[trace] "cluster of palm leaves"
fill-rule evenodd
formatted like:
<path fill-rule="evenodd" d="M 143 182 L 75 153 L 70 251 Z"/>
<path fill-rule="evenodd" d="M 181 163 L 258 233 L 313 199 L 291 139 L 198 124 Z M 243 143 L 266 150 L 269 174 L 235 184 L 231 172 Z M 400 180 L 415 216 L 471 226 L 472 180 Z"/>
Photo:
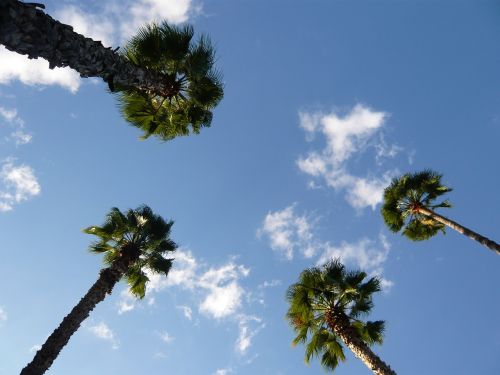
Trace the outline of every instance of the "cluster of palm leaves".
<path fill-rule="evenodd" d="M 34 359 L 22 370 L 21 375 L 39 375 L 46 372 L 70 338 L 99 302 L 112 292 L 114 286 L 124 277 L 128 283 L 130 292 L 139 298 L 144 298 L 146 291 L 146 285 L 149 280 L 146 272 L 158 273 L 167 275 L 172 265 L 172 260 L 168 255 L 175 251 L 177 245 L 170 238 L 170 233 L 173 222 L 164 220 L 161 216 L 157 215 L 147 206 L 141 206 L 136 209 L 130 209 L 123 213 L 117 208 L 112 208 L 102 226 L 93 226 L 86 228 L 84 232 L 97 236 L 98 240 L 89 246 L 89 250 L 93 253 L 104 253 L 104 262 L 107 267 L 100 272 L 98 279 L 85 295 L 47 339 L 35 355 Z"/>
<path fill-rule="evenodd" d="M 223 97 L 223 90 L 220 73 L 213 66 L 215 61 L 214 50 L 209 39 L 204 36 L 193 42 L 194 31 L 191 26 L 177 27 L 165 23 L 159 24 L 153 24 L 143 27 L 136 36 L 131 39 L 123 49 L 123 56 L 131 63 L 162 74 L 168 84 L 169 90 L 160 95 L 141 91 L 133 88 L 116 88 L 120 91 L 118 95 L 123 116 L 129 122 L 144 132 L 143 139 L 153 135 L 157 136 L 163 140 L 167 140 L 192 133 L 199 133 L 201 128 L 210 126 L 212 121 L 212 110 Z"/>
<path fill-rule="evenodd" d="M 305 360 L 308 364 L 313 356 L 319 357 L 324 368 L 334 370 L 340 362 L 345 360 L 342 333 L 348 335 L 355 335 L 368 346 L 383 341 L 384 321 L 364 321 L 360 319 L 369 313 L 373 307 L 372 295 L 380 290 L 380 281 L 376 278 L 371 278 L 365 281 L 367 274 L 361 271 L 346 271 L 345 266 L 335 259 L 321 267 L 315 267 L 305 270 L 300 274 L 298 282 L 290 286 L 287 292 L 289 307 L 286 317 L 297 335 L 291 344 L 296 345 L 300 343 L 306 344 Z"/>
<path fill-rule="evenodd" d="M 441 184 L 441 179 L 442 175 L 430 170 L 426 170 L 412 174 L 410 173 L 394 179 L 384 192 L 384 201 L 381 212 L 385 222 L 390 230 L 394 232 L 398 232 L 402 230 L 402 234 L 412 240 L 425 240 L 433 236 L 441 230 L 444 234 L 445 228 L 444 224 L 438 222 L 421 213 L 420 210 L 424 206 L 431 209 L 451 207 L 450 201 L 446 200 L 436 203 L 433 202 L 442 195 L 451 191 L 452 189 Z"/>
<path fill-rule="evenodd" d="M 440 231 L 444 233 L 446 227 L 453 229 L 476 241 L 500 255 L 500 245 L 486 237 L 435 212 L 436 208 L 451 208 L 451 203 L 447 200 L 435 201 L 443 195 L 453 190 L 440 182 L 443 175 L 429 169 L 414 173 L 408 173 L 394 179 L 384 192 L 384 201 L 380 212 L 388 228 L 394 232 L 400 232 L 409 239 L 415 241 L 426 240 L 435 235 Z"/>

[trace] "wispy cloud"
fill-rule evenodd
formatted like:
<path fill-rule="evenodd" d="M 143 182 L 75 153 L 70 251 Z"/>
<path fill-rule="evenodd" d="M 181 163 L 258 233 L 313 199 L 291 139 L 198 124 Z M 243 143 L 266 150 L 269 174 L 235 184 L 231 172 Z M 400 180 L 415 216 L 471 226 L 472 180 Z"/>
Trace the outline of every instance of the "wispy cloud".
<path fill-rule="evenodd" d="M 73 26 L 75 31 L 91 38 L 102 41 L 105 46 L 110 46 L 121 44 L 137 32 L 139 28 L 149 22 L 166 20 L 172 24 L 186 22 L 190 16 L 197 13 L 200 9 L 200 5 L 196 5 L 192 0 L 174 0 L 170 1 L 158 0 L 114 0 L 100 5 L 93 9 L 89 3 L 84 8 L 71 4 L 66 4 L 56 9 L 53 16 L 60 21 Z M 17 80 L 29 86 L 57 85 L 76 94 L 81 85 L 81 80 L 77 72 L 67 67 L 61 68 L 49 69 L 48 62 L 43 59 L 29 59 L 25 56 L 9 51 L 0 45 L 0 84 L 7 84 Z"/>
<path fill-rule="evenodd" d="M 394 171 L 387 171 L 378 176 L 369 173 L 365 176 L 357 176 L 349 171 L 349 163 L 353 156 L 365 152 L 368 144 L 374 144 L 376 151 L 375 162 L 379 164 L 383 158 L 393 157 L 402 149 L 398 146 L 387 144 L 382 136 L 376 137 L 384 125 L 389 115 L 385 112 L 376 111 L 358 103 L 348 112 L 343 115 L 335 111 L 329 113 L 317 112 L 299 112 L 300 127 L 306 131 L 306 140 L 312 140 L 318 133 L 323 136 L 326 143 L 325 147 L 320 151 L 310 151 L 306 157 L 301 157 L 296 161 L 299 169 L 314 178 L 325 182 L 328 187 L 346 192 L 346 199 L 350 205 L 357 209 L 368 207 L 374 209 L 381 201 L 384 187 L 388 184 Z"/>
<path fill-rule="evenodd" d="M 232 260 L 218 267 L 208 267 L 204 264 L 200 264 L 191 251 L 178 250 L 175 255 L 174 266 L 167 277 L 156 274 L 148 274 L 150 281 L 147 286 L 147 298 L 151 298 L 152 294 L 158 293 L 168 287 L 178 287 L 182 289 L 193 291 L 201 299 L 198 306 L 200 312 L 210 317 L 218 319 L 230 316 L 235 313 L 241 305 L 243 297 L 246 293 L 238 281 L 248 275 L 250 270 L 242 265 L 238 265 Z M 119 303 L 119 314 L 131 310 L 135 307 L 135 300 L 126 292 L 122 292 L 122 297 Z M 192 310 L 188 310 L 184 305 L 183 310 L 185 315 L 192 317 Z"/>
<path fill-rule="evenodd" d="M 166 331 L 162 331 L 164 332 L 158 332 L 158 334 L 160 338 L 163 342 L 168 343 L 172 342 L 175 339 Z"/>
<path fill-rule="evenodd" d="M 113 349 L 118 349 L 119 347 L 119 342 L 115 336 L 115 335 L 111 329 L 110 329 L 106 323 L 102 322 L 98 323 L 99 324 L 89 326 L 88 329 L 94 336 L 100 339 L 107 341 L 111 343 Z"/>
<path fill-rule="evenodd" d="M 255 316 L 241 315 L 238 317 L 239 331 L 239 336 L 237 340 L 235 345 L 236 351 L 240 354 L 246 354 L 250 346 L 251 346 L 253 337 L 262 329 L 266 326 L 263 322 L 261 318 Z"/>
<path fill-rule="evenodd" d="M 23 119 L 18 115 L 17 109 L 13 108 L 10 109 L 0 106 L 0 118 L 3 118 L 7 125 L 11 128 L 13 128 L 9 136 L 6 137 L 7 140 L 13 140 L 17 146 L 29 143 L 31 142 L 33 137 L 31 133 L 26 132 L 25 127 L 25 123 Z"/>
<path fill-rule="evenodd" d="M 176 307 L 182 311 L 184 316 L 189 320 L 192 320 L 193 311 L 192 310 L 189 306 L 181 305 L 177 306 Z"/>
<path fill-rule="evenodd" d="M 7 313 L 4 307 L 0 306 L 0 325 L 1 327 L 3 323 L 7 321 L 8 317 Z"/>
<path fill-rule="evenodd" d="M 206 317 L 221 321 L 237 322 L 239 330 L 239 336 L 235 345 L 236 350 L 242 354 L 246 353 L 254 336 L 260 328 L 253 327 L 257 322 L 261 323 L 260 318 L 245 314 L 245 304 L 250 303 L 251 292 L 242 287 L 241 280 L 249 276 L 250 269 L 236 262 L 235 257 L 218 266 L 211 266 L 199 261 L 190 250 L 178 250 L 175 255 L 174 266 L 167 277 L 149 273 L 150 282 L 147 287 L 146 300 L 168 288 L 178 288 L 189 292 L 189 297 L 196 301 L 198 312 Z M 118 312 L 122 313 L 133 310 L 138 302 L 127 291 L 123 291 L 118 305 Z M 177 308 L 181 310 L 185 317 L 189 320 L 193 320 L 193 309 L 186 305 L 178 305 Z"/>
<path fill-rule="evenodd" d="M 9 51 L 2 46 L 0 46 L 0 78 L 0 84 L 8 84 L 16 80 L 26 85 L 32 86 L 47 85 L 57 85 L 74 93 L 77 92 L 80 86 L 80 79 L 78 73 L 67 67 L 61 68 L 49 69 L 49 65 L 47 61 L 42 59 L 29 59 L 25 56 Z"/>
<path fill-rule="evenodd" d="M 231 368 L 222 368 L 224 369 L 219 369 L 214 372 L 213 375 L 228 375 L 234 372 L 232 370 Z"/>
<path fill-rule="evenodd" d="M 317 262 L 319 266 L 333 259 L 339 259 L 343 264 L 353 266 L 366 272 L 371 276 L 376 276 L 380 278 L 384 291 L 388 291 L 393 286 L 393 282 L 383 277 L 383 268 L 389 254 L 391 246 L 384 235 L 380 234 L 377 240 L 363 238 L 354 242 L 341 241 L 340 245 L 332 245 L 326 242 L 324 249 Z"/>
<path fill-rule="evenodd" d="M 344 263 L 361 269 L 372 275 L 380 276 L 384 287 L 389 288 L 393 283 L 382 277 L 384 264 L 387 260 L 390 249 L 390 244 L 382 233 L 377 239 L 363 238 L 353 242 L 342 241 L 339 245 L 335 245 L 328 241 L 317 238 L 314 234 L 312 223 L 318 223 L 320 219 L 308 214 L 307 236 L 297 235 L 298 230 L 292 225 L 300 218 L 305 221 L 306 215 L 296 213 L 295 205 L 291 205 L 281 211 L 269 212 L 264 219 L 262 227 L 258 231 L 259 235 L 266 234 L 271 248 L 276 250 L 277 246 L 276 238 L 286 238 L 286 241 L 279 241 L 279 250 L 287 250 L 291 255 L 286 259 L 292 259 L 294 253 L 300 250 L 304 258 L 310 258 L 319 254 L 316 264 L 323 264 L 332 259 L 337 258 Z M 263 283 L 259 288 L 276 285 L 278 281 Z"/>
<path fill-rule="evenodd" d="M 313 240 L 313 236 L 311 229 L 313 220 L 309 217 L 305 215 L 297 215 L 295 212 L 295 205 L 293 204 L 280 211 L 268 212 L 261 227 L 256 233 L 259 238 L 264 237 L 268 238 L 272 249 L 282 254 L 286 259 L 290 260 L 294 258 L 294 253 L 298 250 L 306 257 L 313 257 L 317 250 L 317 245 Z"/>
<path fill-rule="evenodd" d="M 40 186 L 35 176 L 32 168 L 24 164 L 16 165 L 14 159 L 11 158 L 4 161 L 0 170 L 0 211 L 8 211 L 12 210 L 14 205 L 29 199 L 39 194 L 41 190 Z"/>

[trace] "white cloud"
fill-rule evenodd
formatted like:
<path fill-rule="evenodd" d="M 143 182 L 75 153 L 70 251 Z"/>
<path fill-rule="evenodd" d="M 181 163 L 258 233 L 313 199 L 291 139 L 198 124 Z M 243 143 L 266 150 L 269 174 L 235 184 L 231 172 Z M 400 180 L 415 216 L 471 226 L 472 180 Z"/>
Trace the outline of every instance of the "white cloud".
<path fill-rule="evenodd" d="M 245 355 L 251 345 L 253 337 L 265 326 L 262 322 L 261 318 L 253 316 L 242 315 L 238 317 L 239 323 L 239 336 L 236 342 L 235 347 L 236 351 L 240 354 Z M 252 328 L 252 324 L 253 326 L 258 325 Z"/>
<path fill-rule="evenodd" d="M 238 282 L 240 278 L 248 276 L 250 270 L 241 265 L 237 265 L 230 261 L 228 264 L 218 268 L 211 268 L 200 276 L 198 284 L 200 287 L 205 288 L 208 292 L 199 307 L 200 312 L 218 319 L 234 314 L 241 305 L 242 298 L 245 293 L 243 289 Z"/>
<path fill-rule="evenodd" d="M 274 287 L 282 285 L 282 281 L 280 280 L 274 279 L 270 281 L 265 281 L 257 287 L 262 288 L 267 288 Z"/>
<path fill-rule="evenodd" d="M 137 299 L 137 298 L 130 293 L 128 289 L 123 289 L 120 294 L 120 299 L 118 303 L 118 314 L 122 314 L 129 311 L 133 310 L 135 307 L 135 303 Z"/>
<path fill-rule="evenodd" d="M 42 346 L 37 344 L 35 345 L 33 345 L 29 350 L 30 353 L 35 353 L 42 348 Z"/>
<path fill-rule="evenodd" d="M 347 170 L 348 164 L 355 154 L 363 153 L 370 142 L 375 142 L 376 155 L 375 160 L 377 164 L 381 164 L 382 158 L 393 157 L 402 149 L 398 146 L 387 144 L 382 136 L 375 140 L 375 136 L 383 126 L 388 116 L 387 113 L 375 111 L 358 103 L 352 110 L 343 116 L 335 112 L 328 113 L 316 112 L 311 113 L 305 112 L 299 112 L 300 125 L 306 132 L 306 139 L 311 140 L 318 133 L 322 134 L 326 142 L 326 146 L 320 151 L 311 151 L 306 157 L 301 157 L 296 161 L 299 169 L 315 178 L 323 179 L 328 186 L 334 189 L 346 191 L 346 199 L 350 205 L 357 209 L 368 207 L 374 209 L 381 202 L 384 188 L 390 181 L 393 172 L 386 171 L 381 177 L 370 175 L 363 177 L 356 176 Z"/>
<path fill-rule="evenodd" d="M 204 313 L 218 319 L 233 314 L 241 305 L 241 301 L 244 291 L 235 280 L 223 286 L 211 286 L 208 294 L 202 302 L 199 307 L 200 312 Z"/>
<path fill-rule="evenodd" d="M 240 331 L 239 343 L 237 347 L 243 348 L 240 352 L 246 352 L 251 343 L 251 340 L 256 333 L 256 329 L 251 329 L 250 325 L 259 318 L 243 315 L 243 302 L 249 301 L 251 293 L 244 288 L 239 281 L 249 275 L 250 269 L 235 262 L 233 258 L 221 266 L 208 266 L 204 263 L 198 261 L 191 251 L 185 250 L 178 250 L 174 256 L 174 264 L 167 277 L 152 274 L 148 274 L 150 281 L 146 289 L 146 298 L 151 298 L 152 294 L 158 293 L 167 288 L 179 288 L 191 293 L 191 297 L 197 301 L 198 311 L 205 316 L 218 320 L 226 319 L 237 320 Z M 118 313 L 122 314 L 135 308 L 137 300 L 124 289 L 118 304 Z M 181 310 L 187 319 L 192 320 L 193 316 L 193 311 L 191 307 L 184 305 L 178 305 L 177 308 Z"/>
<path fill-rule="evenodd" d="M 128 12 L 120 25 L 120 30 L 123 37 L 128 38 L 136 33 L 139 27 L 143 26 L 147 23 L 154 21 L 158 22 L 159 21 L 165 20 L 171 23 L 181 23 L 187 21 L 190 13 L 194 10 L 192 4 L 192 0 L 178 0 L 165 2 L 164 0 L 138 0 L 128 2 Z"/>
<path fill-rule="evenodd" d="M 317 244 L 314 243 L 313 238 L 311 224 L 311 219 L 304 215 L 300 216 L 294 213 L 295 205 L 291 205 L 280 211 L 268 212 L 261 227 L 256 233 L 259 238 L 265 235 L 269 239 L 271 248 L 276 251 L 280 252 L 287 260 L 293 259 L 294 253 L 298 249 L 307 258 L 314 256 L 317 250 Z"/>
<path fill-rule="evenodd" d="M 167 355 L 165 353 L 161 352 L 157 351 L 159 352 L 155 352 L 154 355 L 154 357 L 159 359 L 163 359 L 167 358 Z"/>
<path fill-rule="evenodd" d="M 248 276 L 250 270 L 242 265 L 238 265 L 231 261 L 219 267 L 211 267 L 204 271 L 206 265 L 200 265 L 196 259 L 190 251 L 178 250 L 174 256 L 174 264 L 167 277 L 158 274 L 146 273 L 151 281 L 147 284 L 146 293 L 147 298 L 152 298 L 152 294 L 160 292 L 169 287 L 177 287 L 191 291 L 202 297 L 199 306 L 199 311 L 209 316 L 217 319 L 226 317 L 235 313 L 241 305 L 242 299 L 246 293 L 239 283 L 240 278 Z M 137 300 L 125 290 L 121 294 L 121 298 L 118 304 L 118 310 L 120 314 L 134 309 Z M 192 311 L 190 307 L 180 306 L 188 320 L 192 318 Z"/>
<path fill-rule="evenodd" d="M 7 140 L 13 140 L 17 146 L 29 143 L 32 141 L 33 136 L 29 133 L 24 130 L 25 126 L 24 120 L 18 116 L 17 108 L 9 109 L 0 106 L 0 117 L 3 117 L 4 119 L 10 127 L 14 127 L 15 130 L 10 133 L 9 137 L 6 137 Z"/>
<path fill-rule="evenodd" d="M 3 164 L 0 170 L 0 211 L 9 211 L 13 209 L 13 205 L 29 199 L 39 194 L 41 190 L 40 186 L 35 176 L 32 168 L 26 165 L 14 165 L 14 159 L 7 159 Z"/>
<path fill-rule="evenodd" d="M 192 320 L 192 314 L 193 314 L 192 310 L 189 306 L 182 305 L 178 306 L 175 306 L 182 311 L 184 316 L 189 320 Z"/>
<path fill-rule="evenodd" d="M 317 264 L 321 265 L 333 259 L 339 259 L 343 264 L 353 266 L 366 272 L 371 276 L 378 276 L 381 280 L 382 287 L 386 292 L 392 287 L 393 282 L 382 277 L 383 270 L 383 266 L 387 259 L 390 251 L 390 245 L 385 236 L 380 234 L 378 240 L 373 240 L 364 238 L 352 243 L 342 241 L 340 245 L 334 246 L 328 243 L 326 244 L 323 252 L 318 259 Z"/>
<path fill-rule="evenodd" d="M 1 305 L 0 307 L 0 327 L 6 320 L 7 322 L 8 317 L 7 313 L 3 307 Z"/>
<path fill-rule="evenodd" d="M 227 368 L 223 369 L 219 369 L 214 372 L 213 375 L 227 375 L 232 373 L 233 372 L 230 368 Z"/>
<path fill-rule="evenodd" d="M 304 215 L 300 216 L 294 212 L 294 204 L 282 210 L 275 212 L 269 212 L 264 220 L 264 224 L 258 231 L 258 235 L 267 234 L 271 248 L 276 250 L 277 246 L 276 238 L 286 238 L 286 241 L 277 242 L 282 247 L 277 249 L 289 251 L 291 259 L 296 249 L 300 248 L 304 258 L 310 258 L 319 253 L 317 264 L 323 264 L 332 259 L 337 258 L 346 265 L 353 265 L 373 276 L 378 276 L 381 280 L 383 288 L 388 289 L 392 286 L 392 282 L 382 277 L 383 266 L 387 259 L 391 247 L 383 233 L 375 240 L 364 238 L 354 242 L 343 241 L 340 245 L 333 245 L 329 242 L 318 239 L 312 233 L 310 224 L 297 227 L 308 230 L 301 231 L 292 227 L 298 218 L 303 218 L 299 222 L 306 221 Z M 261 284 L 258 288 L 261 289 L 272 286 L 280 285 L 279 279 Z M 258 302 L 264 303 L 262 299 Z M 310 221 L 319 219 L 313 218 Z"/>
<path fill-rule="evenodd" d="M 80 83 L 80 79 L 78 73 L 67 67 L 63 68 L 56 68 L 51 70 L 47 61 L 43 59 L 29 59 L 25 56 L 9 51 L 0 45 L 0 84 L 8 84 L 13 81 L 18 80 L 25 84 L 30 86 L 49 85 L 58 85 L 74 93 L 79 89 Z"/>
<path fill-rule="evenodd" d="M 92 39 L 102 42 L 104 46 L 108 47 L 113 45 L 114 39 L 113 35 L 115 30 L 114 24 L 110 21 L 109 16 L 105 13 L 100 13 L 94 14 L 87 11 L 84 11 L 73 5 L 66 5 L 62 8 L 61 8 L 55 12 L 54 17 L 56 19 L 63 23 L 71 25 L 73 27 L 74 31 Z"/>
<path fill-rule="evenodd" d="M 91 326 L 88 327 L 89 331 L 95 335 L 97 337 L 103 340 L 108 341 L 112 344 L 112 348 L 114 349 L 118 349 L 119 347 L 119 343 L 114 334 L 112 330 L 108 327 L 106 323 L 102 322 L 98 323 L 98 324 Z"/>
<path fill-rule="evenodd" d="M 10 138 L 13 139 L 16 145 L 21 145 L 26 144 L 31 142 L 33 137 L 32 134 L 24 132 L 25 131 L 20 130 L 16 130 L 10 134 Z"/>
<path fill-rule="evenodd" d="M 17 116 L 17 110 L 15 109 L 7 109 L 3 107 L 0 107 L 0 116 L 2 116 L 5 120 L 10 122 L 14 120 Z"/>
<path fill-rule="evenodd" d="M 161 340 L 165 342 L 165 343 L 169 343 L 174 340 L 174 336 L 173 338 L 168 332 L 164 331 L 165 332 L 160 332 L 158 333 Z"/>

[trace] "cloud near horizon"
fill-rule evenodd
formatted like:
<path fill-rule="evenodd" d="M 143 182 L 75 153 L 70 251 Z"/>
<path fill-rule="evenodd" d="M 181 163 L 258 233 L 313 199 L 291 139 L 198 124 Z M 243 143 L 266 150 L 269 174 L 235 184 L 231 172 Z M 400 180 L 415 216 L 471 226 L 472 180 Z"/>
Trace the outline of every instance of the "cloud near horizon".
<path fill-rule="evenodd" d="M 345 198 L 352 207 L 359 209 L 370 207 L 374 210 L 377 205 L 381 202 L 384 188 L 389 184 L 394 171 L 383 172 L 381 176 L 376 176 L 370 173 L 363 177 L 357 176 L 349 171 L 349 163 L 355 155 L 364 153 L 369 145 L 374 143 L 376 151 L 376 164 L 380 165 L 383 158 L 394 157 L 402 149 L 394 145 L 387 145 L 380 133 L 389 115 L 385 112 L 376 111 L 359 103 L 349 111 L 343 115 L 333 111 L 329 113 L 317 112 L 299 112 L 300 127 L 306 131 L 306 139 L 311 142 L 318 133 L 323 136 L 326 146 L 320 151 L 311 151 L 304 157 L 300 157 L 296 162 L 300 170 L 317 180 L 324 181 L 328 187 L 338 190 L 345 191 Z"/>

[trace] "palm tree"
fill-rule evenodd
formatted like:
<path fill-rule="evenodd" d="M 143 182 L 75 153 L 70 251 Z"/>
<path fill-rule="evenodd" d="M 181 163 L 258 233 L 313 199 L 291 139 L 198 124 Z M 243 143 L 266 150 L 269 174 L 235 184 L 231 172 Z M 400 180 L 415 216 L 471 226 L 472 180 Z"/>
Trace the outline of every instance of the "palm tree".
<path fill-rule="evenodd" d="M 149 207 L 142 206 L 134 210 L 129 210 L 124 213 L 114 207 L 108 214 L 105 222 L 101 227 L 93 226 L 83 230 L 86 233 L 95 235 L 100 239 L 89 247 L 92 253 L 104 253 L 104 263 L 109 266 L 101 270 L 98 279 L 84 296 L 64 319 L 59 326 L 47 339 L 32 361 L 21 371 L 21 375 L 39 375 L 44 373 L 52 364 L 62 349 L 68 342 L 72 334 L 76 332 L 81 324 L 95 307 L 100 302 L 110 293 L 115 285 L 121 278 L 125 278 L 129 285 L 131 293 L 139 298 L 143 298 L 146 290 L 146 285 L 149 280 L 145 272 L 145 268 L 152 272 L 167 275 L 172 265 L 172 260 L 163 256 L 176 250 L 176 245 L 169 237 L 173 221 L 166 222 L 160 215 L 155 215 Z"/>
<path fill-rule="evenodd" d="M 365 282 L 366 273 L 358 271 L 347 272 L 344 266 L 337 260 L 333 260 L 321 267 L 315 267 L 304 270 L 300 275 L 298 282 L 290 286 L 287 292 L 287 299 L 290 305 L 286 317 L 297 335 L 292 342 L 294 346 L 299 343 L 307 344 L 305 354 L 305 362 L 309 363 L 312 356 L 321 356 L 321 364 L 327 370 L 334 370 L 340 361 L 345 360 L 342 342 L 375 374 L 388 374 L 395 375 L 394 371 L 375 354 L 371 350 L 369 346 L 375 343 L 382 343 L 382 335 L 384 328 L 384 321 L 369 321 L 365 322 L 359 319 L 360 315 L 368 314 L 373 307 L 372 298 L 373 293 L 380 291 L 380 281 L 376 278 L 371 278 Z"/>
<path fill-rule="evenodd" d="M 146 26 L 118 53 L 118 49 L 105 48 L 100 41 L 95 41 L 73 31 L 72 27 L 56 21 L 40 9 L 43 5 L 35 3 L 23 3 L 17 0 L 0 0 L 0 42 L 9 50 L 26 55 L 30 58 L 43 58 L 48 60 L 50 68 L 69 66 L 79 72 L 82 77 L 100 77 L 107 82 L 112 92 L 119 92 L 125 118 L 145 131 L 145 138 L 154 133 L 164 140 L 172 139 L 175 135 L 189 135 L 188 125 L 192 126 L 192 132 L 197 133 L 201 127 L 210 125 L 212 117 L 211 111 L 223 97 L 223 90 L 220 73 L 213 69 L 214 60 L 214 51 L 207 37 L 202 37 L 197 41 L 193 41 L 193 29 L 188 26 L 181 28 L 170 26 L 165 23 Z"/>
<path fill-rule="evenodd" d="M 435 204 L 435 201 L 444 194 L 450 192 L 451 188 L 441 184 L 442 175 L 431 170 L 425 170 L 420 172 L 406 174 L 398 178 L 394 178 L 391 183 L 384 191 L 384 201 L 381 211 L 384 220 L 389 229 L 394 232 L 402 231 L 403 235 L 414 241 L 425 240 L 435 235 L 440 231 L 445 233 L 445 225 L 489 248 L 500 255 L 500 245 L 489 239 L 435 212 L 434 209 L 451 207 L 450 201 L 445 200 Z"/>
<path fill-rule="evenodd" d="M 189 124 L 193 133 L 199 133 L 201 127 L 206 127 L 210 126 L 212 118 L 211 110 L 222 100 L 223 92 L 220 73 L 212 68 L 215 60 L 214 51 L 208 38 L 202 36 L 197 43 L 192 43 L 193 33 L 193 28 L 189 26 L 179 28 L 164 23 L 160 25 L 152 24 L 140 29 L 137 35 L 128 42 L 124 49 L 124 57 L 136 66 L 141 66 L 164 75 L 172 82 L 171 92 L 161 95 L 118 86 L 122 112 L 125 119 L 144 131 L 144 139 L 153 134 L 166 141 L 180 135 L 189 135 Z"/>

